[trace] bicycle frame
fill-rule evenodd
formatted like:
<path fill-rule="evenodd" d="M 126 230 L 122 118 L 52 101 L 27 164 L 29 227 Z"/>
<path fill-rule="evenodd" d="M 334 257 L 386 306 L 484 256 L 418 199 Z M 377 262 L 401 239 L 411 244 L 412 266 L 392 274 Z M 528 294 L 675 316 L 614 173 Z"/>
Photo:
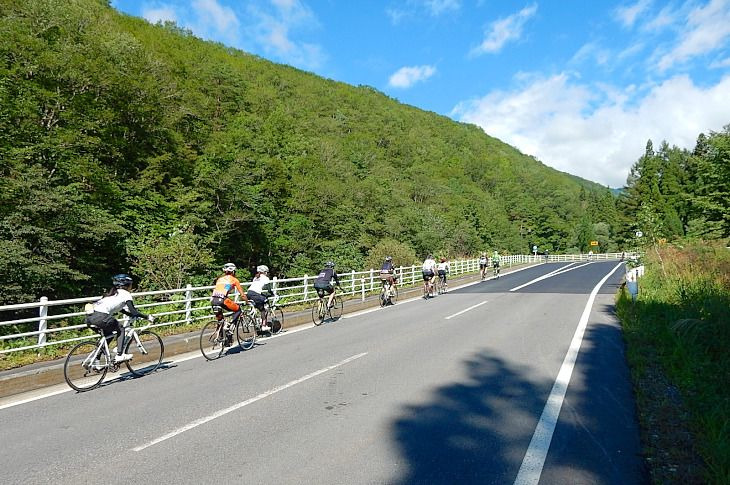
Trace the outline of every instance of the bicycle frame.
<path fill-rule="evenodd" d="M 82 361 L 82 366 L 85 368 L 92 363 L 103 349 L 105 350 L 107 355 L 111 357 L 111 352 L 107 341 L 107 337 L 101 334 L 97 348 Z M 129 326 L 122 327 L 122 331 L 126 331 L 127 328 L 131 329 L 128 335 L 128 337 L 133 339 L 141 350 L 143 354 L 148 354 L 139 338 L 138 333 L 148 329 L 152 326 L 151 322 L 144 326 L 139 328 L 132 327 L 132 323 L 140 319 L 136 318 L 131 321 Z M 125 349 L 119 349 L 119 344 L 117 344 L 118 353 L 122 353 Z M 118 339 L 118 333 L 113 331 L 112 337 L 116 336 Z M 113 365 L 111 361 L 106 366 Z"/>

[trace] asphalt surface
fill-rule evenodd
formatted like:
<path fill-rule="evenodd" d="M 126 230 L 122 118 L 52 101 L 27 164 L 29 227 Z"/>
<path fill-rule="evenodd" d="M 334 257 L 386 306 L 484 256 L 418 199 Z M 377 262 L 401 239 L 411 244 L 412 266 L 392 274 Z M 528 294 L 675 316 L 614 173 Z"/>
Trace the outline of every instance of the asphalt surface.
<path fill-rule="evenodd" d="M 429 300 L 417 299 L 268 339 L 246 352 L 233 351 L 210 363 L 193 353 L 169 361 L 167 367 L 140 379 L 114 379 L 95 390 L 80 394 L 52 388 L 46 398 L 36 394 L 33 401 L 0 408 L 0 467 L 3 483 L 240 483 L 315 484 L 514 483 L 526 454 L 533 454 L 531 441 L 595 285 L 617 266 L 618 262 L 544 264 L 458 289 Z M 620 330 L 612 314 L 613 297 L 624 269 L 618 268 L 599 290 L 592 305 L 578 355 L 543 462 L 536 475 L 540 483 L 607 484 L 645 483 L 635 412 Z M 516 289 L 561 267 L 565 271 Z"/>

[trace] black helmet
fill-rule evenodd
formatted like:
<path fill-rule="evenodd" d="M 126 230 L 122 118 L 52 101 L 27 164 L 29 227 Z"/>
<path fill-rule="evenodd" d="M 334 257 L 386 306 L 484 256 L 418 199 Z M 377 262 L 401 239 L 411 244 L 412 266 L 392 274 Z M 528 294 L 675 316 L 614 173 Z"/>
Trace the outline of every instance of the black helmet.
<path fill-rule="evenodd" d="M 335 267 L 335 263 L 333 261 L 329 261 L 325 263 L 325 267 L 328 268 L 333 268 Z"/>
<path fill-rule="evenodd" d="M 112 277 L 112 283 L 114 287 L 119 288 L 130 286 L 133 282 L 132 278 L 127 274 L 118 274 Z"/>

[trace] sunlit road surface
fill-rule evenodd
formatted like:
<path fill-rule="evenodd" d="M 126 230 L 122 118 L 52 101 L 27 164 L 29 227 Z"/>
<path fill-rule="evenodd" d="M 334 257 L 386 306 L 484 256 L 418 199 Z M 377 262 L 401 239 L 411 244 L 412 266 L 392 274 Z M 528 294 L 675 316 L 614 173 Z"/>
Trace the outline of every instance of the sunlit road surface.
<path fill-rule="evenodd" d="M 211 363 L 194 354 L 171 360 L 165 368 L 140 379 L 114 379 L 95 390 L 80 394 L 60 389 L 34 395 L 34 400 L 0 408 L 0 465 L 4 483 L 261 483 L 294 484 L 528 483 L 615 484 L 644 483 L 635 413 L 619 327 L 612 314 L 613 297 L 624 269 L 618 262 L 542 264 L 492 280 L 472 284 L 431 299 L 417 299 L 260 342 L 254 349 L 244 352 L 233 351 Z"/>

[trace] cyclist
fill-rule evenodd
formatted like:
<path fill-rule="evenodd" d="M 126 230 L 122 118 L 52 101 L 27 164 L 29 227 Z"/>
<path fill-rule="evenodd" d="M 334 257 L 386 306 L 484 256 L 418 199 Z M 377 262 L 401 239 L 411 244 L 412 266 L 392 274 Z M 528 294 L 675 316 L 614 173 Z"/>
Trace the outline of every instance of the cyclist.
<path fill-rule="evenodd" d="M 422 272 L 424 283 L 424 292 L 427 297 L 431 293 L 436 274 L 436 263 L 432 255 L 429 254 L 426 260 L 424 260 L 422 267 Z"/>
<path fill-rule="evenodd" d="M 495 250 L 491 258 L 494 272 L 498 275 L 500 270 L 501 260 L 501 258 L 497 250 Z"/>
<path fill-rule="evenodd" d="M 270 282 L 268 275 L 270 269 L 265 265 L 259 265 L 256 269 L 256 273 L 250 285 L 246 294 L 247 299 L 253 302 L 254 306 L 261 312 L 261 318 L 262 324 L 261 329 L 264 333 L 270 330 L 266 316 L 266 312 L 265 305 L 267 300 L 266 296 L 263 295 L 264 289 Z"/>
<path fill-rule="evenodd" d="M 392 256 L 387 256 L 384 261 L 383 265 L 381 267 L 380 273 L 381 283 L 384 285 L 387 281 L 391 286 L 392 288 L 396 288 L 396 282 L 394 274 L 395 272 L 395 268 Z"/>
<path fill-rule="evenodd" d="M 124 354 L 125 344 L 125 330 L 123 324 L 113 317 L 118 312 L 132 317 L 148 319 L 150 322 L 154 321 L 153 315 L 144 315 L 135 308 L 130 290 L 133 282 L 132 278 L 126 274 L 118 274 L 112 277 L 112 288 L 99 300 L 93 304 L 93 312 L 86 317 L 86 324 L 90 327 L 101 331 L 109 343 L 113 337 L 112 332 L 117 330 L 117 345 L 114 351 L 114 363 L 127 361 L 132 359 L 132 354 Z"/>
<path fill-rule="evenodd" d="M 242 312 L 240 305 L 233 301 L 228 297 L 229 293 L 234 289 L 238 291 L 244 301 L 248 301 L 246 294 L 243 290 L 239 281 L 235 276 L 236 268 L 235 264 L 229 262 L 224 265 L 222 269 L 224 274 L 215 280 L 211 301 L 211 306 L 224 308 L 233 312 L 233 321 L 234 327 Z M 222 317 L 220 314 L 216 316 L 220 320 L 219 316 Z M 228 336 L 230 341 L 231 335 Z M 233 331 L 229 329 L 229 333 Z"/>
<path fill-rule="evenodd" d="M 315 281 L 314 286 L 319 298 L 324 298 L 325 293 L 329 294 L 327 308 L 332 308 L 334 296 L 334 288 L 331 281 L 334 279 L 336 285 L 341 288 L 338 276 L 334 269 L 335 267 L 335 262 L 329 261 L 325 264 L 325 268 L 320 272 Z"/>
<path fill-rule="evenodd" d="M 486 277 L 487 265 L 488 261 L 486 252 L 482 252 L 481 256 L 479 259 L 479 267 L 482 281 Z"/>
<path fill-rule="evenodd" d="M 438 265 L 437 266 L 437 270 L 439 278 L 444 288 L 447 286 L 447 275 L 450 271 L 450 264 L 448 263 L 446 258 L 442 257 Z"/>

